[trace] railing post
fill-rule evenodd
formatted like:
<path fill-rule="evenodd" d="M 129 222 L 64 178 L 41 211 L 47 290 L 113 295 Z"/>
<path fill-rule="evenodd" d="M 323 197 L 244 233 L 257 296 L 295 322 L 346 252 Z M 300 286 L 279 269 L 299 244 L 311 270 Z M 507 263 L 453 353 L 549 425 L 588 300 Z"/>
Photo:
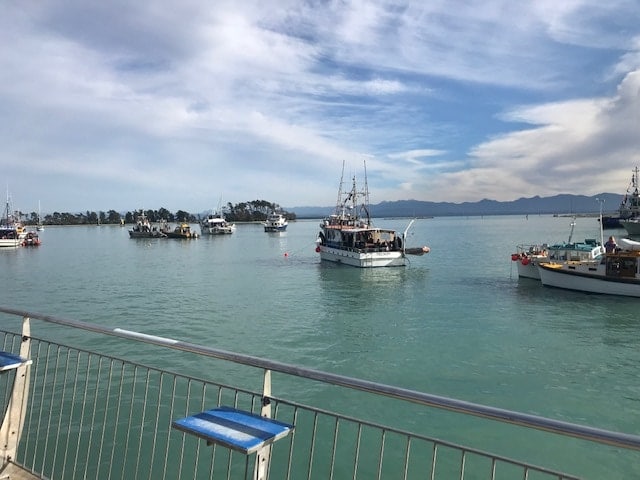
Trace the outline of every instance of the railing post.
<path fill-rule="evenodd" d="M 254 480 L 267 480 L 271 448 L 271 445 L 266 445 L 256 453 L 256 458 L 254 472 Z M 271 418 L 271 405 L 270 401 L 271 393 L 271 369 L 265 369 L 264 374 L 263 390 L 261 414 L 262 417 Z"/>
<path fill-rule="evenodd" d="M 26 362 L 15 369 L 14 375 L 15 375 L 10 398 L 0 430 L 0 464 L 3 466 L 15 458 L 18 444 L 23 428 L 26 415 L 29 388 L 30 370 L 30 362 Z M 22 336 L 20 350 L 20 357 L 26 359 L 30 359 L 30 320 L 28 316 L 23 317 Z"/>

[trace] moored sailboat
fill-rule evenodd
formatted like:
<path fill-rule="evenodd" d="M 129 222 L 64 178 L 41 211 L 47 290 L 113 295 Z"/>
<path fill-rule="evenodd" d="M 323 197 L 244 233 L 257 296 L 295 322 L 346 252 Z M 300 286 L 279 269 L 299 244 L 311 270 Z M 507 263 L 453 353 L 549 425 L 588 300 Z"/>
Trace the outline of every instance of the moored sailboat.
<path fill-rule="evenodd" d="M 38 213 L 36 229 L 38 231 L 44 231 L 44 226 L 42 220 L 41 209 L 40 200 L 38 203 Z"/>

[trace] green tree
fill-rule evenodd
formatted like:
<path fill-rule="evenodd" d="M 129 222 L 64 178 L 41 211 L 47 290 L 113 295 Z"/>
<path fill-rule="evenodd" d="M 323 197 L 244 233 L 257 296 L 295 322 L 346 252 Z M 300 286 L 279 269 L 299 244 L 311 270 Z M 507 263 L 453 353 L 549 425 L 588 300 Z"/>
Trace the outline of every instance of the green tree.
<path fill-rule="evenodd" d="M 163 220 L 163 219 L 168 221 L 169 222 L 174 222 L 175 220 L 174 216 L 170 211 L 163 207 L 161 207 L 158 211 L 158 217 L 157 221 Z"/>
<path fill-rule="evenodd" d="M 119 224 L 121 220 L 121 215 L 117 212 L 114 210 L 109 210 L 107 213 L 107 222 L 110 224 Z"/>
<path fill-rule="evenodd" d="M 187 212 L 182 210 L 178 210 L 175 215 L 176 221 L 181 222 L 188 222 L 190 218 L 190 214 Z"/>

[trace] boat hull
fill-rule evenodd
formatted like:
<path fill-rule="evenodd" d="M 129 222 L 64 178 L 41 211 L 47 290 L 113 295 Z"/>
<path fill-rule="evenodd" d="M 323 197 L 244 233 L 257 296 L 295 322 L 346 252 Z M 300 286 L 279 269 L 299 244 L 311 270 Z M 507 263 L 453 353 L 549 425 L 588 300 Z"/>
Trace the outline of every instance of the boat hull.
<path fill-rule="evenodd" d="M 538 262 L 542 260 L 538 259 L 532 258 L 528 262 L 524 262 L 521 260 L 517 260 L 517 270 L 519 278 L 528 278 L 538 280 L 540 280 L 540 275 L 537 266 Z M 548 261 L 548 257 L 543 257 L 542 261 Z"/>
<path fill-rule="evenodd" d="M 402 252 L 398 251 L 363 252 L 355 250 L 346 250 L 324 246 L 318 246 L 321 260 L 362 268 L 391 267 L 397 266 L 400 267 L 406 265 L 406 258 Z"/>
<path fill-rule="evenodd" d="M 163 238 L 167 236 L 165 233 L 159 231 L 149 232 L 138 232 L 130 230 L 129 232 L 130 238 Z"/>
<path fill-rule="evenodd" d="M 640 221 L 636 219 L 632 220 L 624 220 L 620 221 L 621 225 L 622 225 L 629 235 L 636 236 L 640 236 Z"/>
<path fill-rule="evenodd" d="M 576 267 L 576 269 L 571 269 L 571 265 L 545 265 L 543 264 L 538 266 L 541 281 L 543 285 L 553 287 L 569 290 L 581 291 L 591 293 L 636 297 L 640 297 L 640 280 L 635 278 L 613 277 L 603 275 L 597 272 L 600 270 L 597 265 Z"/>
<path fill-rule="evenodd" d="M 623 220 L 621 217 L 617 216 L 603 216 L 601 222 L 602 220 L 602 228 L 605 229 L 612 229 L 623 228 L 621 221 Z"/>
<path fill-rule="evenodd" d="M 195 239 L 199 236 L 195 233 L 190 233 L 186 234 L 184 233 L 168 232 L 166 235 L 167 238 L 182 239 Z"/>
<path fill-rule="evenodd" d="M 235 230 L 235 227 L 216 227 L 212 228 L 206 227 L 201 227 L 201 233 L 204 235 L 224 235 L 233 234 Z"/>
<path fill-rule="evenodd" d="M 0 248 L 15 248 L 21 245 L 21 240 L 17 238 L 10 238 L 8 239 L 0 239 Z"/>
<path fill-rule="evenodd" d="M 286 231 L 287 225 L 283 225 L 285 226 L 265 226 L 264 229 L 265 232 L 281 232 Z"/>

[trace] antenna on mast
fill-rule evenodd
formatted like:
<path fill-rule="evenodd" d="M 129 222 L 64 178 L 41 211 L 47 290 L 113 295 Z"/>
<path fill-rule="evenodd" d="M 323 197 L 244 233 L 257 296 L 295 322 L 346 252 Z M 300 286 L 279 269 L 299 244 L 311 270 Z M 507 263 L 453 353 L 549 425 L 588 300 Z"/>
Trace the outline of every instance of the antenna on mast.
<path fill-rule="evenodd" d="M 343 203 L 342 199 L 343 185 L 343 181 L 345 164 L 345 160 L 343 160 L 342 171 L 339 185 L 338 194 L 336 205 L 339 206 Z"/>
<path fill-rule="evenodd" d="M 364 165 L 364 174 L 365 178 L 364 185 L 364 190 L 365 206 L 366 204 L 368 209 L 369 202 L 369 198 L 368 181 L 366 165 L 366 160 L 363 161 Z"/>

